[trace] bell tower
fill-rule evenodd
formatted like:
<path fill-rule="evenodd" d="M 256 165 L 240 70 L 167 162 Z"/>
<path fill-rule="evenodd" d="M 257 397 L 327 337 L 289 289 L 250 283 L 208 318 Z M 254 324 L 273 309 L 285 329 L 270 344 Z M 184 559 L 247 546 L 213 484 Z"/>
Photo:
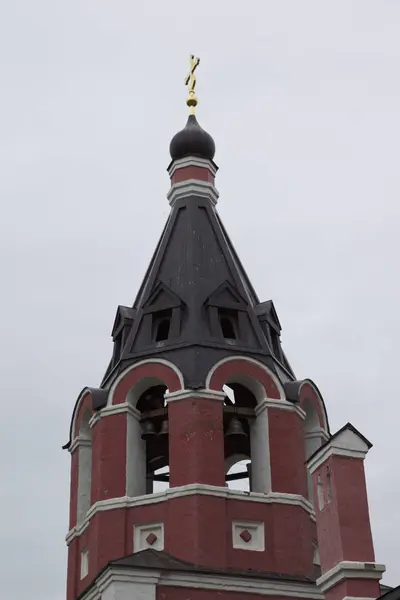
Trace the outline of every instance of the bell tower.
<path fill-rule="evenodd" d="M 74 405 L 67 448 L 71 455 L 70 523 L 67 537 L 68 553 L 67 600 L 144 600 L 227 599 L 233 594 L 251 600 L 260 595 L 322 600 L 328 594 L 334 600 L 376 598 L 379 594 L 379 580 L 385 568 L 374 561 L 362 459 L 371 445 L 350 424 L 332 437 L 324 402 L 316 385 L 310 379 L 297 380 L 282 349 L 280 338 L 281 326 L 272 300 L 260 303 L 217 212 L 215 143 L 196 121 L 195 71 L 200 61 L 192 56 L 188 78 L 190 113 L 185 127 L 171 140 L 168 172 L 172 183 L 167 195 L 171 211 L 132 308 L 119 305 L 112 330 L 113 355 L 99 388 L 84 388 Z M 231 482 L 244 477 L 250 482 L 247 490 L 231 489 Z M 238 473 L 230 473 L 233 465 L 247 463 Z M 358 481 L 355 498 L 353 481 Z"/>

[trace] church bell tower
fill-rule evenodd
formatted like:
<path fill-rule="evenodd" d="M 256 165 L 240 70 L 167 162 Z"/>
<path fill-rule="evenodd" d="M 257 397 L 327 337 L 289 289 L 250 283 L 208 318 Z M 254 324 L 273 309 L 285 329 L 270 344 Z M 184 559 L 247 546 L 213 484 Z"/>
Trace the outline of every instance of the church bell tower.
<path fill-rule="evenodd" d="M 113 354 L 100 387 L 82 389 L 74 407 L 67 447 L 71 455 L 70 521 L 67 538 L 68 550 L 67 600 L 203 600 L 235 598 L 253 600 L 260 596 L 338 600 L 372 599 L 380 596 L 379 581 L 385 568 L 375 562 L 370 525 L 363 462 L 371 445 L 350 423 L 331 435 L 324 400 L 312 379 L 297 379 L 281 347 L 281 326 L 272 300 L 260 303 L 217 212 L 215 146 L 213 138 L 200 127 L 195 115 L 195 71 L 200 61 L 192 55 L 187 79 L 189 115 L 185 128 L 174 136 L 170 144 L 171 161 L 167 169 L 172 183 L 167 195 L 171 211 L 133 306 L 118 306 L 112 331 Z M 241 490 L 234 484 L 242 479 Z"/>

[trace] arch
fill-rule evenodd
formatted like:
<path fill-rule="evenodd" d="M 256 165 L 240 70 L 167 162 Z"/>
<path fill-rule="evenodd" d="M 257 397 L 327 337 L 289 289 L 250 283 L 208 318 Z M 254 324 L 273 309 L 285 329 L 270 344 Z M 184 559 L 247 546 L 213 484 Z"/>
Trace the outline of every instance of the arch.
<path fill-rule="evenodd" d="M 235 401 L 230 403 L 238 409 L 243 408 L 254 408 L 267 398 L 284 399 L 284 394 L 281 384 L 271 372 L 263 365 L 256 360 L 240 357 L 231 357 L 218 362 L 209 372 L 206 379 L 206 385 L 209 390 L 218 391 L 222 390 L 225 385 L 235 387 L 235 393 L 239 391 L 238 397 Z M 251 461 L 251 491 L 258 493 L 268 493 L 271 489 L 271 468 L 270 461 L 268 411 L 263 410 L 258 413 L 254 409 L 254 416 L 244 416 L 240 418 L 245 426 L 249 441 L 246 459 Z M 230 448 L 225 441 L 225 455 L 227 459 L 233 454 L 243 454 L 244 447 L 240 443 L 237 448 Z M 229 425 L 229 406 L 227 406 L 224 421 L 224 429 Z M 253 396 L 254 405 L 251 400 Z"/>
<path fill-rule="evenodd" d="M 328 418 L 324 401 L 316 385 L 311 380 L 307 379 L 302 381 L 298 393 L 298 399 L 300 406 L 307 414 L 307 410 L 315 412 L 318 418 L 318 426 L 324 430 L 329 436 L 330 432 Z"/>
<path fill-rule="evenodd" d="M 93 413 L 92 406 L 92 396 L 90 388 L 84 388 L 78 397 L 76 404 L 74 408 L 71 425 L 71 442 L 80 434 L 84 419 L 85 415 L 87 416 L 87 411 L 90 411 L 90 417 Z"/>
<path fill-rule="evenodd" d="M 61 448 L 65 449 L 69 449 L 73 441 L 77 437 L 79 430 L 79 425 L 82 413 L 82 410 L 90 404 L 92 412 L 107 405 L 108 390 L 97 388 L 93 388 L 85 387 L 78 396 L 73 410 L 70 424 L 69 439 L 67 443 Z"/>
<path fill-rule="evenodd" d="M 276 376 L 263 364 L 251 358 L 240 356 L 236 356 L 223 359 L 215 364 L 210 370 L 206 379 L 206 388 L 221 391 L 224 384 L 235 383 L 241 384 L 248 388 L 254 395 L 259 403 L 266 398 L 277 399 L 284 399 L 285 395 L 281 384 Z"/>
<path fill-rule="evenodd" d="M 112 384 L 108 400 L 109 405 L 120 404 L 128 400 L 134 407 L 141 394 L 154 385 L 165 385 L 172 392 L 178 391 L 184 388 L 184 383 L 182 374 L 178 368 L 172 363 L 163 359 L 151 359 L 138 362 L 131 366 L 124 371 L 119 376 Z"/>

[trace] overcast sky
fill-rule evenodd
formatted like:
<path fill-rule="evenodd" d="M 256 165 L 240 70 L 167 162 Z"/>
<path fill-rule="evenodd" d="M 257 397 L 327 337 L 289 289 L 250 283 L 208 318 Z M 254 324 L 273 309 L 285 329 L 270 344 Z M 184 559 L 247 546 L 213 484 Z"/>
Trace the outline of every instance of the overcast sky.
<path fill-rule="evenodd" d="M 117 305 L 132 303 L 166 218 L 170 137 L 186 123 L 184 79 L 191 51 L 202 58 L 198 72 L 199 122 L 215 137 L 217 148 L 219 211 L 261 300 L 273 299 L 283 327 L 283 345 L 298 378 L 311 377 L 325 398 L 333 432 L 349 420 L 375 444 L 366 461 L 371 517 L 377 561 L 387 564 L 386 584 L 399 584 L 400 482 L 398 459 L 400 450 L 398 370 L 400 327 L 399 239 L 400 195 L 400 2 L 396 0 L 221 0 L 140 2 L 132 0 L 3 0 L 0 5 L 0 255 L 2 278 L 1 342 L 2 394 L 0 576 L 4 600 L 63 600 L 65 586 L 70 457 L 60 446 L 67 441 L 71 412 L 80 389 L 99 384 L 112 351 L 110 335 Z"/>

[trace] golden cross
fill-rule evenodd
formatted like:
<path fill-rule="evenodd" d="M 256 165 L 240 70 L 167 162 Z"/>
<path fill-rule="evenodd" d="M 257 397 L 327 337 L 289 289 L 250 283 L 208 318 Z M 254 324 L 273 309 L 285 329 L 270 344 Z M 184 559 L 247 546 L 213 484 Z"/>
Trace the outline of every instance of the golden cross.
<path fill-rule="evenodd" d="M 195 71 L 197 67 L 200 63 L 200 59 L 195 57 L 194 55 L 190 55 L 190 69 L 189 73 L 185 79 L 185 85 L 188 85 L 189 96 L 187 100 L 187 104 L 190 110 L 190 114 L 195 114 L 195 108 L 198 102 L 195 96 L 195 91 L 196 82 Z"/>

